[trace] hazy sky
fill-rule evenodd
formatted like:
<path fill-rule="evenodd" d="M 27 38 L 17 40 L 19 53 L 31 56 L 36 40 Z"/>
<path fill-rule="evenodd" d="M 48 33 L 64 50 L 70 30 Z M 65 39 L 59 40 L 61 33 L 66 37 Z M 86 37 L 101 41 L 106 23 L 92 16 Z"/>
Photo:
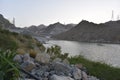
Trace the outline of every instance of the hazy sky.
<path fill-rule="evenodd" d="M 8 19 L 11 21 L 14 16 L 16 20 L 16 26 L 22 27 L 26 26 L 35 25 L 44 24 L 46 25 L 51 24 L 57 22 L 66 23 L 78 23 L 83 19 L 93 22 L 98 23 L 109 21 L 111 19 L 112 11 L 113 9 L 114 11 L 114 17 L 116 20 L 117 15 L 120 15 L 120 0 L 0 0 L 0 14 L 2 14 Z"/>

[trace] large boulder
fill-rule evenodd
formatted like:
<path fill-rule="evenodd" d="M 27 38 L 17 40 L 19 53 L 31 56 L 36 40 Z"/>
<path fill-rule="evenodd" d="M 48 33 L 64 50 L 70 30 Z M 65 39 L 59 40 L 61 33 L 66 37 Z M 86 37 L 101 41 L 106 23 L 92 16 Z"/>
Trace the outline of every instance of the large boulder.
<path fill-rule="evenodd" d="M 47 64 L 45 63 L 49 63 L 50 59 L 50 55 L 49 55 L 45 53 L 43 54 L 37 54 L 35 58 L 36 61 L 42 63 Z"/>
<path fill-rule="evenodd" d="M 69 75 L 69 74 L 71 71 L 71 67 L 69 65 L 59 62 L 57 62 L 53 64 L 54 69 L 57 73 L 61 73 L 61 72 L 67 75 Z"/>
<path fill-rule="evenodd" d="M 50 79 L 51 80 L 75 80 L 69 77 L 63 76 L 52 75 Z"/>

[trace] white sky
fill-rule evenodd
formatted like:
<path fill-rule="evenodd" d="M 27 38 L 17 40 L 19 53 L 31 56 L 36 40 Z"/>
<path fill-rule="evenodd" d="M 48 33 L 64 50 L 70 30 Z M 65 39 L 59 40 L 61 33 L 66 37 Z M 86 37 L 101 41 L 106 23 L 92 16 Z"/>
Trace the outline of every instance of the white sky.
<path fill-rule="evenodd" d="M 2 14 L 8 19 L 9 19 L 11 22 L 14 16 L 16 20 L 16 26 L 21 27 L 29 26 L 32 25 L 36 25 L 43 24 L 48 25 L 57 22 L 66 23 L 78 23 L 83 19 L 93 22 L 98 23 L 100 23 L 108 21 L 111 19 L 112 11 L 113 9 L 114 11 L 114 17 L 116 20 L 117 15 L 120 15 L 120 0 L 0 0 L 0 14 Z"/>

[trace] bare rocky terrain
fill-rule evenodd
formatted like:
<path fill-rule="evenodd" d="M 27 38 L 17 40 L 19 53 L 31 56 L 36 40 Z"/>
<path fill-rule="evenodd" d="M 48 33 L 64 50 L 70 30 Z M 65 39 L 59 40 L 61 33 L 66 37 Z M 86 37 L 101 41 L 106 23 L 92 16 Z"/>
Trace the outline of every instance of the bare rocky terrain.
<path fill-rule="evenodd" d="M 113 43 L 120 43 L 120 20 L 116 21 L 110 21 L 105 23 L 97 24 L 90 22 L 89 22 L 85 20 L 82 21 L 76 26 L 71 29 L 70 30 L 54 36 L 52 37 L 56 39 L 67 40 L 77 41 L 88 42 L 98 42 Z"/>

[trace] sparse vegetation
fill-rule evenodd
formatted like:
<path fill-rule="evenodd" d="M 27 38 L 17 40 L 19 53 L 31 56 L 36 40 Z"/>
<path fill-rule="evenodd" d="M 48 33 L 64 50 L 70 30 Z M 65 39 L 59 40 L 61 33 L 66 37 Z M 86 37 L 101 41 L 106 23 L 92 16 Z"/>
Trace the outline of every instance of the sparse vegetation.
<path fill-rule="evenodd" d="M 16 64 L 13 60 L 13 59 L 15 55 L 15 53 L 7 50 L 8 51 L 4 51 L 0 50 L 0 80 L 17 80 L 17 79 L 20 75 L 18 68 L 18 64 Z"/>
<path fill-rule="evenodd" d="M 13 50 L 17 50 L 17 52 L 21 54 L 21 53 L 25 52 L 24 53 L 30 52 L 31 49 L 35 50 L 34 49 L 36 46 L 39 50 L 39 51 L 43 52 L 41 51 L 45 51 L 45 47 L 38 41 L 30 36 L 26 35 L 22 35 L 17 33 L 8 31 L 9 30 L 1 29 L 0 27 L 0 49 L 9 50 L 7 49 Z"/>
<path fill-rule="evenodd" d="M 47 49 L 47 53 L 51 55 L 53 59 L 57 57 L 61 58 L 63 60 L 68 57 L 68 53 L 64 53 L 64 54 L 61 53 L 61 49 L 60 46 L 54 45 L 56 46 L 51 46 L 51 47 Z"/>

